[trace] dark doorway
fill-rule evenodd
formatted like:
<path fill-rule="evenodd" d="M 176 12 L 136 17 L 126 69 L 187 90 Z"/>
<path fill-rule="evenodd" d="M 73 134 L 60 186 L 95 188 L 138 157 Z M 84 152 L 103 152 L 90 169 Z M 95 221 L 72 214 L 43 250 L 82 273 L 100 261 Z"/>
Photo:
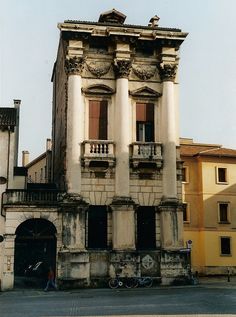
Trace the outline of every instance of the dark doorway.
<path fill-rule="evenodd" d="M 139 207 L 137 210 L 137 249 L 155 249 L 156 245 L 156 240 L 155 219 L 155 208 L 153 207 L 146 207 L 142 206 L 144 207 Z"/>
<path fill-rule="evenodd" d="M 28 219 L 16 228 L 15 249 L 14 274 L 15 276 L 15 287 L 43 287 L 47 276 L 48 267 L 51 266 L 55 269 L 56 263 L 56 228 L 51 222 L 45 219 Z"/>
<path fill-rule="evenodd" d="M 107 247 L 107 211 L 106 206 L 90 206 L 88 213 L 88 248 L 93 249 L 106 249 Z"/>

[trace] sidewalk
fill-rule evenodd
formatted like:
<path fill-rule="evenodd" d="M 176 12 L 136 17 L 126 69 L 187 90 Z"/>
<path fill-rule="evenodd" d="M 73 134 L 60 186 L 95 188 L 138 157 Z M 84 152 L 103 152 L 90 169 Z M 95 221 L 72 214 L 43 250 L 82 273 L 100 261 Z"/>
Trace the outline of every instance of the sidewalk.
<path fill-rule="evenodd" d="M 207 277 L 199 277 L 199 285 L 205 286 L 220 287 L 225 287 L 236 288 L 236 276 L 230 276 L 228 281 L 228 276 L 209 276 Z"/>

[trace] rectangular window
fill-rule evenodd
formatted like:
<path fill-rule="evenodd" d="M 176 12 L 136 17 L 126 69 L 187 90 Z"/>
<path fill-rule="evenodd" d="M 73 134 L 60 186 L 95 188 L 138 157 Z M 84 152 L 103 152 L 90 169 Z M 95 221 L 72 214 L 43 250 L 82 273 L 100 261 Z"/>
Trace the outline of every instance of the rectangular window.
<path fill-rule="evenodd" d="M 231 255 L 231 238 L 229 237 L 222 237 L 220 238 L 221 246 L 221 255 Z"/>
<path fill-rule="evenodd" d="M 98 100 L 90 100 L 89 103 L 89 139 L 94 140 L 107 140 L 107 111 L 107 101 L 105 100 L 100 101 Z"/>
<path fill-rule="evenodd" d="M 182 204 L 183 208 L 183 221 L 185 222 L 189 222 L 190 221 L 189 218 L 190 218 L 189 215 L 189 208 L 187 203 L 184 203 Z"/>
<path fill-rule="evenodd" d="M 189 172 L 188 167 L 184 166 L 183 165 L 182 172 L 182 182 L 184 183 L 188 183 L 189 181 Z"/>
<path fill-rule="evenodd" d="M 106 206 L 90 206 L 88 213 L 88 248 L 97 249 L 106 249 L 107 247 L 107 211 Z"/>
<path fill-rule="evenodd" d="M 217 168 L 217 183 L 227 183 L 227 169 L 225 168 Z"/>
<path fill-rule="evenodd" d="M 152 207 L 139 207 L 137 211 L 137 249 L 155 249 L 156 245 L 156 240 L 155 219 L 155 209 Z"/>
<path fill-rule="evenodd" d="M 154 142 L 154 104 L 148 103 L 137 103 L 136 106 L 136 139 L 137 141 L 146 142 Z"/>
<path fill-rule="evenodd" d="M 220 203 L 218 204 L 219 212 L 219 222 L 222 223 L 229 223 L 229 203 Z"/>

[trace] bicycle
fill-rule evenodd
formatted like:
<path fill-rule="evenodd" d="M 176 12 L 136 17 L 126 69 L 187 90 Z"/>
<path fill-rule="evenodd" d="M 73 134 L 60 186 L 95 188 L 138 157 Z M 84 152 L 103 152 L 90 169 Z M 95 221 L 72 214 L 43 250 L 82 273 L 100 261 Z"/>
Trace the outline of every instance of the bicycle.
<path fill-rule="evenodd" d="M 140 287 L 138 286 L 149 288 L 153 285 L 153 279 L 150 277 L 136 277 L 135 280 L 136 282 L 134 287 Z"/>
<path fill-rule="evenodd" d="M 108 284 L 111 289 L 115 289 L 123 286 L 127 288 L 132 288 L 136 287 L 137 281 L 136 283 L 136 279 L 131 277 L 132 278 L 126 277 L 118 277 L 118 276 L 115 278 L 111 278 L 108 282 Z"/>

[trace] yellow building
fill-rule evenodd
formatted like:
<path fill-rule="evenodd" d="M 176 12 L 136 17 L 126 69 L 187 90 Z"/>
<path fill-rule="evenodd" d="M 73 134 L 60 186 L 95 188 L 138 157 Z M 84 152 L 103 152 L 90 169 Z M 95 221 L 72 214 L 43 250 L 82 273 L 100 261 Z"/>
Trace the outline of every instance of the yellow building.
<path fill-rule="evenodd" d="M 236 168 L 236 150 L 223 148 L 219 145 L 194 143 L 192 139 L 181 139 L 181 158 L 183 162 L 183 190 L 184 216 L 184 237 L 186 246 L 191 248 L 191 257 L 192 269 L 202 274 L 226 274 L 229 268 L 233 274 L 236 270 Z"/>

